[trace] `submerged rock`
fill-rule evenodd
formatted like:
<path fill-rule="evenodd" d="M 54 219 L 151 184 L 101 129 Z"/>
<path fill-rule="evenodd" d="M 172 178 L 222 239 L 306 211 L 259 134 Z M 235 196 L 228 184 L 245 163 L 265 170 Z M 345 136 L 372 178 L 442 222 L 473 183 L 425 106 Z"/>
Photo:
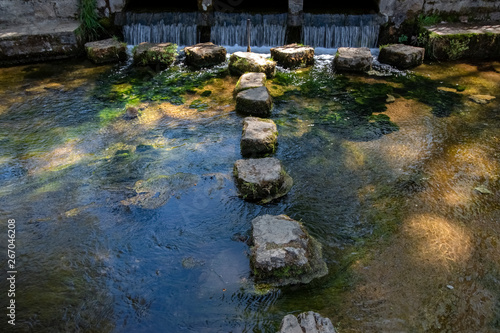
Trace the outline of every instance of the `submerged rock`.
<path fill-rule="evenodd" d="M 245 90 L 253 88 L 264 87 L 266 81 L 266 77 L 265 73 L 257 73 L 254 72 L 250 73 L 246 73 L 241 76 L 238 81 L 236 85 L 234 90 L 234 94 L 237 94 L 242 91 Z"/>
<path fill-rule="evenodd" d="M 322 317 L 321 315 L 313 311 L 309 311 L 300 314 L 296 317 L 290 314 L 285 316 L 282 320 L 279 333 L 336 333 L 335 329 L 329 318 Z"/>
<path fill-rule="evenodd" d="M 269 92 L 266 87 L 258 87 L 249 89 L 239 92 L 236 96 L 236 111 L 248 115 L 262 117 L 268 117 L 271 115 L 272 103 L 272 98 Z"/>
<path fill-rule="evenodd" d="M 363 72 L 371 70 L 373 59 L 369 48 L 364 47 L 358 48 L 340 47 L 334 59 L 334 63 L 336 70 L 340 71 Z"/>
<path fill-rule="evenodd" d="M 304 283 L 308 283 L 315 278 L 326 275 L 328 271 L 326 264 L 323 259 L 321 245 L 309 235 L 302 224 L 285 215 L 271 216 L 273 215 L 264 215 L 256 218 L 252 221 L 252 233 L 251 264 L 256 281 L 278 286 Z"/>
<path fill-rule="evenodd" d="M 198 175 L 183 173 L 178 173 L 168 176 L 163 175 L 144 180 L 138 180 L 134 186 L 134 189 L 137 194 L 134 196 L 120 202 L 124 205 L 134 205 L 148 209 L 155 209 L 167 203 L 170 198 L 191 187 L 196 185 L 200 178 Z"/>
<path fill-rule="evenodd" d="M 119 42 L 118 40 L 111 38 L 109 39 L 85 43 L 85 48 L 87 56 L 91 61 L 97 64 L 113 62 L 117 62 L 121 60 L 125 60 L 127 56 L 126 53 L 126 43 Z"/>
<path fill-rule="evenodd" d="M 242 138 L 240 143 L 241 153 L 244 157 L 257 157 L 275 153 L 278 133 L 276 125 L 273 120 L 253 117 L 246 117 L 243 122 Z"/>
<path fill-rule="evenodd" d="M 143 65 L 148 66 L 157 66 L 163 68 L 170 66 L 174 61 L 177 55 L 177 45 L 172 43 L 164 43 L 158 44 L 143 42 L 134 48 L 133 55 L 133 59 L 135 64 Z"/>
<path fill-rule="evenodd" d="M 406 69 L 418 66 L 422 64 L 424 59 L 425 50 L 424 48 L 401 44 L 394 44 L 382 48 L 378 57 L 379 62 L 391 65 L 399 69 Z"/>
<path fill-rule="evenodd" d="M 138 117 L 139 113 L 138 109 L 135 107 L 127 107 L 124 117 L 126 119 L 133 119 Z"/>
<path fill-rule="evenodd" d="M 270 49 L 271 57 L 281 66 L 288 68 L 292 68 L 308 66 L 312 65 L 314 62 L 314 48 L 307 46 L 301 46 L 297 44 L 291 44 L 279 47 Z"/>
<path fill-rule="evenodd" d="M 222 63 L 226 60 L 226 50 L 223 46 L 218 46 L 210 42 L 205 43 L 201 43 L 191 46 L 185 47 L 184 49 L 186 56 L 186 64 L 199 68 L 213 66 Z"/>
<path fill-rule="evenodd" d="M 266 203 L 283 196 L 287 194 L 293 185 L 293 180 L 285 171 L 280 161 L 276 158 L 268 157 L 268 158 L 240 160 L 236 161 L 233 172 L 236 180 L 236 184 L 241 197 L 246 200 L 251 201 L 256 201 L 260 203 Z"/>
<path fill-rule="evenodd" d="M 470 100 L 478 104 L 487 104 L 491 102 L 492 100 L 496 99 L 496 97 L 488 95 L 471 95 L 470 97 L 469 95 L 469 100 Z"/>
<path fill-rule="evenodd" d="M 275 73 L 276 62 L 265 58 L 265 56 L 258 54 L 250 52 L 236 52 L 231 55 L 229 62 L 229 70 L 231 74 L 239 76 L 247 72 L 258 72 L 265 73 L 267 78 L 271 78 L 274 77 Z"/>

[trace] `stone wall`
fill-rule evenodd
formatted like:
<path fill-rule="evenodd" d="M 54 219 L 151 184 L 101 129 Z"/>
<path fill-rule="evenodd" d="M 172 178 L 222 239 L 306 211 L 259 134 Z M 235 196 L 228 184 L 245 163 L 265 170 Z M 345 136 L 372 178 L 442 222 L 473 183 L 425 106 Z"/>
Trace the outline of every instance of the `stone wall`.
<path fill-rule="evenodd" d="M 379 7 L 381 13 L 387 15 L 389 21 L 398 26 L 408 18 L 412 18 L 419 14 L 424 14 L 428 15 L 435 14 L 455 14 L 459 16 L 465 16 L 470 20 L 500 20 L 500 1 L 496 0 L 380 0 Z"/>
<path fill-rule="evenodd" d="M 48 20 L 75 20 L 78 16 L 78 8 L 80 0 L 0 0 L 0 25 L 21 25 Z"/>

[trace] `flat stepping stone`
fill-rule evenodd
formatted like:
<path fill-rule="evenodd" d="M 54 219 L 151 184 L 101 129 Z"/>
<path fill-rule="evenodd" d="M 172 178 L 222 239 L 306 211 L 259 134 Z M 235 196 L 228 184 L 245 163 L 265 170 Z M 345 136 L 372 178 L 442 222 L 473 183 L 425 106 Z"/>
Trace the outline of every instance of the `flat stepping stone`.
<path fill-rule="evenodd" d="M 185 47 L 184 49 L 186 56 L 186 64 L 198 68 L 209 67 L 217 65 L 225 62 L 226 58 L 226 50 L 223 46 L 218 46 L 210 42 L 205 43 L 201 43 L 191 46 Z"/>
<path fill-rule="evenodd" d="M 265 73 L 258 73 L 252 72 L 254 73 L 246 73 L 241 76 L 238 81 L 235 87 L 234 92 L 235 95 L 241 91 L 253 88 L 264 87 L 266 82 L 266 77 Z"/>
<path fill-rule="evenodd" d="M 301 46 L 297 44 L 291 44 L 279 47 L 270 49 L 271 56 L 277 63 L 277 64 L 286 68 L 293 68 L 309 66 L 314 63 L 314 48 L 307 46 Z"/>
<path fill-rule="evenodd" d="M 364 72 L 371 70 L 373 59 L 369 48 L 364 47 L 360 48 L 356 48 L 340 47 L 334 59 L 334 65 L 337 71 Z"/>
<path fill-rule="evenodd" d="M 230 56 L 229 63 L 229 70 L 232 75 L 239 76 L 247 72 L 256 72 L 265 73 L 267 78 L 271 78 L 274 77 L 276 69 L 276 62 L 269 59 L 262 55 L 250 52 L 235 52 Z"/>
<path fill-rule="evenodd" d="M 470 97 L 469 95 L 469 100 L 470 100 L 478 104 L 487 104 L 496 99 L 496 97 L 488 95 L 471 95 Z"/>
<path fill-rule="evenodd" d="M 252 244 L 250 261 L 252 270 L 257 281 L 279 286 L 303 283 L 308 283 L 315 278 L 326 275 L 328 271 L 326 264 L 322 257 L 322 252 L 321 245 L 309 235 L 307 231 L 301 223 L 292 219 L 285 215 L 263 215 L 252 220 Z"/>
<path fill-rule="evenodd" d="M 239 92 L 236 96 L 236 111 L 247 115 L 261 117 L 268 117 L 271 115 L 272 103 L 272 98 L 268 91 L 266 87 L 258 87 L 249 89 Z"/>
<path fill-rule="evenodd" d="M 411 46 L 402 44 L 394 44 L 382 48 L 378 57 L 379 62 L 391 65 L 399 69 L 406 69 L 418 66 L 422 64 L 424 59 L 425 52 L 425 48 Z"/>
<path fill-rule="evenodd" d="M 118 40 L 111 38 L 104 40 L 89 42 L 84 45 L 86 52 L 88 58 L 93 62 L 97 64 L 106 63 L 116 62 L 124 60 L 127 58 L 126 49 L 126 43 L 119 42 Z"/>
<path fill-rule="evenodd" d="M 337 333 L 330 319 L 323 317 L 319 314 L 310 310 L 309 312 L 304 312 L 298 315 L 297 317 L 291 314 L 286 315 L 283 319 L 280 326 L 280 331 L 277 333 Z"/>
<path fill-rule="evenodd" d="M 150 66 L 157 66 L 163 68 L 170 66 L 174 61 L 177 55 L 177 48 L 175 44 L 169 43 L 162 43 L 158 44 L 143 42 L 134 48 L 133 55 L 133 59 L 135 64 L 139 65 Z"/>
<path fill-rule="evenodd" d="M 253 117 L 246 117 L 243 122 L 243 128 L 241 142 L 240 141 L 241 154 L 245 157 L 260 157 L 272 154 L 276 151 L 278 133 L 276 124 L 272 120 Z"/>
<path fill-rule="evenodd" d="M 281 197 L 287 194 L 293 185 L 293 180 L 287 173 L 279 160 L 272 157 L 263 158 L 239 160 L 235 163 L 233 171 L 235 178 L 237 187 L 240 195 L 243 199 L 260 203 L 267 203 L 273 200 Z"/>

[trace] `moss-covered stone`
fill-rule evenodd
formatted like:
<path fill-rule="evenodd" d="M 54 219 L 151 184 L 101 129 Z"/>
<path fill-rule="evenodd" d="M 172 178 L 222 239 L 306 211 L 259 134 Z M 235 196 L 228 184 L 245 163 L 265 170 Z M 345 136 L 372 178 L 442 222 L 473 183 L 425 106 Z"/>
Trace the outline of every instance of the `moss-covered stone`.
<path fill-rule="evenodd" d="M 93 62 L 97 64 L 115 62 L 121 61 L 126 59 L 126 44 L 110 37 L 109 39 L 86 43 L 85 46 L 87 57 Z"/>
<path fill-rule="evenodd" d="M 278 286 L 302 283 L 308 283 L 315 278 L 326 275 L 328 271 L 326 264 L 322 258 L 322 252 L 321 245 L 313 238 L 308 233 L 302 224 L 285 215 L 274 216 L 270 215 L 263 215 L 252 220 L 252 232 L 251 267 L 257 282 L 261 282 L 273 285 Z"/>
<path fill-rule="evenodd" d="M 247 115 L 262 117 L 268 117 L 271 115 L 272 103 L 272 98 L 268 91 L 266 87 L 255 88 L 249 89 L 242 91 L 236 95 L 236 111 L 241 113 Z"/>
<path fill-rule="evenodd" d="M 314 63 L 314 48 L 308 46 L 304 46 L 296 44 L 287 45 L 275 48 L 271 48 L 271 57 L 281 66 L 288 68 L 293 68 L 309 66 Z"/>
<path fill-rule="evenodd" d="M 276 69 L 276 62 L 266 58 L 262 55 L 254 53 L 248 52 L 236 52 L 231 55 L 229 62 L 229 70 L 232 75 L 240 76 L 247 72 L 258 72 L 265 73 L 267 78 L 271 78 L 274 77 Z"/>
<path fill-rule="evenodd" d="M 177 45 L 172 43 L 168 43 L 156 44 L 144 42 L 135 47 L 133 51 L 133 55 L 134 63 L 139 65 L 157 67 L 162 68 L 166 68 L 170 66 L 174 61 L 177 55 Z"/>
<path fill-rule="evenodd" d="M 276 149 L 278 133 L 276 125 L 272 120 L 253 117 L 248 117 L 244 119 L 243 126 L 242 136 L 240 144 L 241 154 L 245 157 L 258 157 L 267 156 L 274 153 Z"/>
<path fill-rule="evenodd" d="M 425 49 L 402 44 L 394 44 L 381 48 L 380 53 L 378 59 L 381 63 L 389 64 L 396 67 L 400 69 L 406 69 L 418 66 L 422 64 L 424 59 Z"/>
<path fill-rule="evenodd" d="M 191 66 L 198 68 L 209 67 L 225 62 L 226 58 L 226 50 L 223 46 L 218 46 L 210 42 L 205 43 L 201 43 L 191 46 L 185 47 L 184 49 L 186 56 L 186 63 Z"/>
<path fill-rule="evenodd" d="M 286 195 L 293 185 L 293 180 L 287 173 L 279 160 L 271 157 L 266 158 L 250 159 L 236 161 L 233 171 L 239 193 L 243 199 L 263 204 Z"/>

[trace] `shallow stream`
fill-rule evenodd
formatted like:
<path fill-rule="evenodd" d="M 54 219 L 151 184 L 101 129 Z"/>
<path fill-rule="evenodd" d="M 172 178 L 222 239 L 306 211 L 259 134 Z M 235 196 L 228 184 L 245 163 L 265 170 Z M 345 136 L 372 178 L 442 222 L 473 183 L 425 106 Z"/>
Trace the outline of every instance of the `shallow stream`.
<path fill-rule="evenodd" d="M 283 70 L 267 84 L 275 102 L 272 118 L 279 126 L 279 146 L 277 155 L 295 181 L 291 192 L 279 201 L 261 206 L 238 198 L 232 177 L 233 162 L 241 158 L 239 146 L 243 117 L 235 113 L 232 91 L 237 79 L 226 74 L 227 65 L 208 71 L 193 72 L 181 66 L 158 73 L 147 69 L 134 69 L 128 64 L 94 66 L 89 63 L 65 61 L 0 69 L 0 249 L 7 251 L 7 219 L 16 219 L 16 330 L 27 332 L 276 332 L 283 315 L 312 310 L 330 318 L 339 332 L 500 332 L 500 64 L 434 63 L 421 66 L 412 74 L 380 71 L 365 76 L 332 74 L 328 61 L 318 61 L 314 69 L 290 73 Z M 252 218 L 264 214 L 284 214 L 301 221 L 323 246 L 330 273 L 306 286 L 267 290 L 255 289 L 250 272 L 247 243 Z M 479 105 L 467 97 L 479 93 L 498 97 L 488 104 Z M 125 110 L 132 105 L 140 112 L 137 119 L 125 119 Z M 9 288 L 4 277 L 0 283 L 1 294 Z M 4 314 L 0 328 L 9 328 Z M 4 310 L 8 299 L 2 296 L 0 305 Z"/>

